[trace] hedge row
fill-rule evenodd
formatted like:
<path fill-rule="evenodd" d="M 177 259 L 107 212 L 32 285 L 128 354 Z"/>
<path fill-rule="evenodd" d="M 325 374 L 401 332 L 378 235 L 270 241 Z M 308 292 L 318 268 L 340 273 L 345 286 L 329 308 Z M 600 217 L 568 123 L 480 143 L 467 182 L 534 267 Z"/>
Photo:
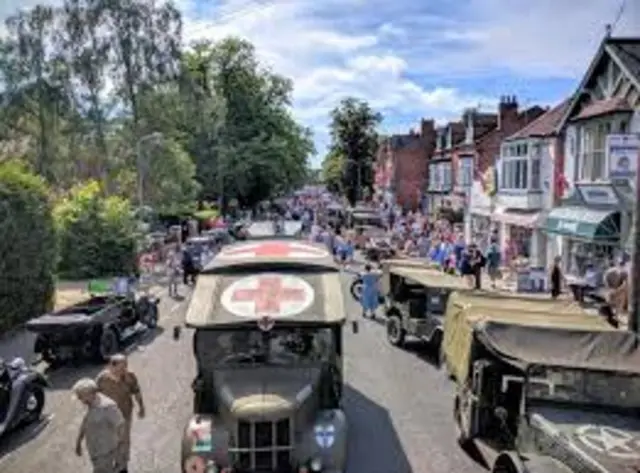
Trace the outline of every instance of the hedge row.
<path fill-rule="evenodd" d="M 92 182 L 75 188 L 54 205 L 48 188 L 43 180 L 32 174 L 19 163 L 0 163 L 0 330 L 4 330 L 51 309 L 55 292 L 55 276 L 67 279 L 80 279 L 130 274 L 135 270 L 137 229 L 128 201 L 115 197 L 103 198 L 99 184 Z"/>
<path fill-rule="evenodd" d="M 50 309 L 55 287 L 55 273 L 57 257 L 56 235 L 48 189 L 42 179 L 29 173 L 18 163 L 5 163 L 0 166 L 0 329 L 7 329 L 36 314 L 42 313 Z"/>

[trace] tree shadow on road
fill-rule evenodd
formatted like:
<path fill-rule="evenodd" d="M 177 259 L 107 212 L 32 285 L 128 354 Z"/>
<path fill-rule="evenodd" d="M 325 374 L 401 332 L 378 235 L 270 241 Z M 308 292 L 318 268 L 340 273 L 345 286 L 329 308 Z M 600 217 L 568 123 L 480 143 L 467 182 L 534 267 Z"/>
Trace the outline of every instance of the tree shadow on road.
<path fill-rule="evenodd" d="M 43 415 L 39 421 L 19 428 L 11 432 L 6 433 L 3 437 L 0 437 L 0 459 L 1 459 L 10 453 L 17 450 L 40 435 L 45 430 L 52 420 L 52 415 Z"/>
<path fill-rule="evenodd" d="M 353 387 L 346 385 L 344 391 L 344 405 L 349 425 L 347 471 L 358 471 L 370 473 L 414 473 L 387 410 Z"/>

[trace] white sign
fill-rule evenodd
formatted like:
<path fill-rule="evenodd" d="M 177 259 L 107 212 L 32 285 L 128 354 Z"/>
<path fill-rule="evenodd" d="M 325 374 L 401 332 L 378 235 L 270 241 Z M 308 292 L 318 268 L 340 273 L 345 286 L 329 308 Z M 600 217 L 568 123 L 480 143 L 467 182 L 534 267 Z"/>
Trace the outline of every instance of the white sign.
<path fill-rule="evenodd" d="M 639 439 L 630 433 L 613 427 L 594 425 L 585 425 L 576 429 L 576 435 L 579 440 L 590 449 L 605 455 L 616 458 L 629 460 L 636 459 L 640 459 L 640 443 Z"/>
<path fill-rule="evenodd" d="M 561 220 L 558 225 L 558 230 L 565 231 L 571 233 L 577 233 L 579 223 L 573 221 Z"/>
<path fill-rule="evenodd" d="M 244 259 L 263 258 L 286 259 L 315 259 L 326 258 L 330 256 L 326 249 L 299 242 L 275 241 L 260 242 L 243 244 L 223 248 L 217 255 L 216 259 Z"/>
<path fill-rule="evenodd" d="M 275 273 L 264 273 L 258 275 L 250 276 L 234 281 L 223 292 L 221 298 L 221 304 L 227 311 L 239 317 L 243 317 L 259 319 L 264 317 L 281 318 L 294 316 L 308 309 L 312 304 L 315 298 L 315 292 L 311 285 L 303 279 L 295 276 Z"/>
<path fill-rule="evenodd" d="M 620 202 L 617 194 L 611 186 L 583 185 L 578 184 L 577 187 L 579 192 L 586 204 L 591 205 L 602 205 L 617 206 Z"/>
<path fill-rule="evenodd" d="M 638 170 L 638 160 L 640 148 L 640 139 L 638 135 L 632 134 L 624 134 L 622 135 L 608 135 L 606 139 L 606 145 L 607 161 L 609 165 L 610 178 L 615 179 L 634 179 Z"/>

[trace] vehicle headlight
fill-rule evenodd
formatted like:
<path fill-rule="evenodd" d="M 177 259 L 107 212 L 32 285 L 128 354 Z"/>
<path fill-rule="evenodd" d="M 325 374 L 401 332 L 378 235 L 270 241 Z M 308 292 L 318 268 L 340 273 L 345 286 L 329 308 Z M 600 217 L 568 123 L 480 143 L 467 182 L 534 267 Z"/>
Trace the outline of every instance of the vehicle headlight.
<path fill-rule="evenodd" d="M 322 462 L 320 458 L 315 458 L 311 460 L 310 465 L 310 470 L 313 472 L 320 472 L 322 468 Z"/>

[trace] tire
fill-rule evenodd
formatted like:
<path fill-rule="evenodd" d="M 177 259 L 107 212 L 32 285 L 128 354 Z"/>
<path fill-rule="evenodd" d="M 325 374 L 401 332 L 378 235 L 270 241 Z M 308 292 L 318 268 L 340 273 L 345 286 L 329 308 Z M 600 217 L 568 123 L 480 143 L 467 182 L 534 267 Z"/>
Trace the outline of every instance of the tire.
<path fill-rule="evenodd" d="M 33 385 L 27 389 L 27 400 L 24 407 L 24 413 L 23 422 L 26 424 L 34 423 L 40 420 L 45 404 L 45 393 L 43 387 L 38 385 Z"/>
<path fill-rule="evenodd" d="M 120 347 L 119 338 L 117 332 L 112 328 L 104 328 L 99 338 L 97 347 L 98 357 L 100 361 L 108 361 L 110 357 L 117 353 Z"/>
<path fill-rule="evenodd" d="M 363 283 L 361 279 L 357 277 L 352 283 L 350 287 L 350 292 L 355 301 L 360 302 L 362 297 Z"/>
<path fill-rule="evenodd" d="M 386 325 L 387 337 L 388 341 L 394 346 L 400 347 L 404 344 L 406 336 L 406 330 L 402 326 L 402 322 L 399 316 L 395 315 L 392 315 L 388 317 Z"/>
<path fill-rule="evenodd" d="M 456 440 L 460 447 L 464 450 L 470 449 L 472 442 L 468 435 L 467 428 L 463 424 L 461 409 L 462 409 L 460 397 L 457 393 L 454 399 L 454 407 L 453 411 L 454 421 L 454 425 L 456 436 Z"/>

